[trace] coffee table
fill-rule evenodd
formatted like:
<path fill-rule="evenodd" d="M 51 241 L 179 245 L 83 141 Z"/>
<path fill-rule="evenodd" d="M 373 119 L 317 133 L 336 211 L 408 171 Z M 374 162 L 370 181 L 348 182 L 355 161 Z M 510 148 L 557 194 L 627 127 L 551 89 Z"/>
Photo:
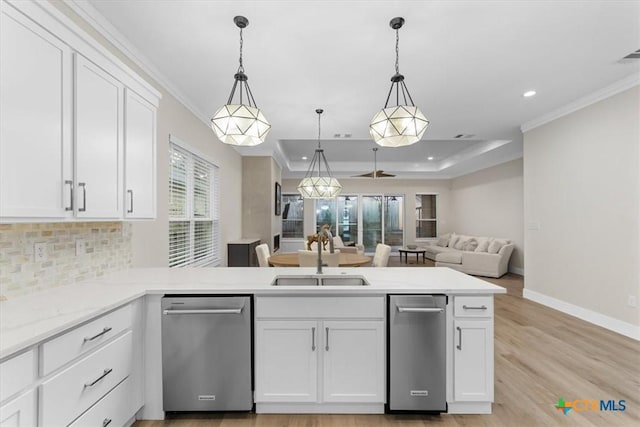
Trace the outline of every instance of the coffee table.
<path fill-rule="evenodd" d="M 413 249 L 405 248 L 400 248 L 399 251 L 400 256 L 400 260 L 402 263 L 402 258 L 404 253 L 405 263 L 408 263 L 408 255 L 409 253 L 416 254 L 416 263 L 418 263 L 420 253 L 422 256 L 422 262 L 424 265 L 426 258 L 426 251 L 425 249 L 417 248 Z"/>

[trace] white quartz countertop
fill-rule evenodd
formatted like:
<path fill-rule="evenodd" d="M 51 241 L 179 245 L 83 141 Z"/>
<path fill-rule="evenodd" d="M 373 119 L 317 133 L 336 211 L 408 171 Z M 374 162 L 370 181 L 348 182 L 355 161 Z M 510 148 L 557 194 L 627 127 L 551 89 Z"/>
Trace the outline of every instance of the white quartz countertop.
<path fill-rule="evenodd" d="M 329 286 L 325 287 L 293 286 L 270 286 L 277 275 L 315 275 L 315 268 L 294 268 L 194 268 L 172 269 L 164 268 L 132 269 L 112 274 L 104 278 L 53 288 L 0 302 L 0 360 L 9 357 L 90 319 L 147 294 L 229 294 L 284 295 L 288 294 L 321 295 L 377 295 L 394 293 L 417 294 L 430 294 L 434 293 L 451 295 L 507 293 L 505 289 L 480 279 L 446 268 L 414 268 L 410 267 L 388 268 L 324 268 L 325 276 L 357 275 L 365 277 L 370 286 Z"/>

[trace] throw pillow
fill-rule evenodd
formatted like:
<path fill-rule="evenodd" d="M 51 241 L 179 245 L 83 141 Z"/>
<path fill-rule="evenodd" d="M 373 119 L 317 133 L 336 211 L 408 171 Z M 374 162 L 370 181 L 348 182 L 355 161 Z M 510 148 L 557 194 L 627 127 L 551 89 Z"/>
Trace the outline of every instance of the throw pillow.
<path fill-rule="evenodd" d="M 452 232 L 448 243 L 448 247 L 453 248 L 454 248 L 454 246 L 459 237 L 459 236 Z"/>
<path fill-rule="evenodd" d="M 487 252 L 490 241 L 490 239 L 486 237 L 480 237 L 476 240 L 478 240 L 478 244 L 475 250 L 475 252 Z"/>
<path fill-rule="evenodd" d="M 493 254 L 494 254 L 498 253 L 503 246 L 507 244 L 507 241 L 498 239 L 495 239 L 490 242 L 487 252 Z"/>
<path fill-rule="evenodd" d="M 465 244 L 469 239 L 469 237 L 468 236 L 460 235 L 456 242 L 454 246 L 454 248 L 459 250 L 463 250 Z"/>
<path fill-rule="evenodd" d="M 449 244 L 450 236 L 451 236 L 450 232 L 439 237 L 436 243 L 436 245 L 441 247 L 445 247 Z"/>
<path fill-rule="evenodd" d="M 474 238 L 470 238 L 472 239 L 467 240 L 463 247 L 463 250 L 466 251 L 474 251 L 478 246 L 478 241 Z"/>

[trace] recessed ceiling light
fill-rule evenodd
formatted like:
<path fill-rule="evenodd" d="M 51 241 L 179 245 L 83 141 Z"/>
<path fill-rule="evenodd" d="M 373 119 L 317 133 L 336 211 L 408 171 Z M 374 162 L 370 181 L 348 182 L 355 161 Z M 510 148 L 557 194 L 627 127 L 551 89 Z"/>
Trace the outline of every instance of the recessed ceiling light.
<path fill-rule="evenodd" d="M 429 156 L 428 159 L 428 160 L 432 160 L 435 158 L 433 156 Z"/>
<path fill-rule="evenodd" d="M 306 156 L 302 156 L 301 160 L 302 158 L 302 160 L 306 160 L 309 158 Z"/>
<path fill-rule="evenodd" d="M 535 95 L 536 95 L 536 91 L 534 90 L 528 90 L 530 91 L 526 91 L 523 95 L 525 97 L 531 97 Z"/>

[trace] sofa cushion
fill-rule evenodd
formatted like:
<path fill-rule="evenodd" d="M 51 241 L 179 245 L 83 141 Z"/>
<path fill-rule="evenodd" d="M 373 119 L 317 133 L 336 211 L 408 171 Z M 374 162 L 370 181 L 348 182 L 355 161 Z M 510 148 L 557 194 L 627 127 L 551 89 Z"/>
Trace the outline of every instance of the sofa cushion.
<path fill-rule="evenodd" d="M 478 245 L 478 240 L 475 238 L 469 238 L 464 244 L 462 250 L 465 251 L 475 251 Z"/>
<path fill-rule="evenodd" d="M 462 253 L 457 251 L 448 251 L 446 252 L 438 253 L 436 256 L 436 261 L 454 264 L 460 264 L 462 261 Z"/>
<path fill-rule="evenodd" d="M 464 245 L 465 247 L 466 242 L 472 238 L 471 236 L 461 235 L 459 235 L 457 240 L 454 246 L 454 248 L 460 250 L 464 250 Z"/>
<path fill-rule="evenodd" d="M 478 241 L 478 245 L 475 250 L 475 252 L 487 252 L 489 244 L 491 239 L 487 237 L 479 237 L 477 239 Z"/>
<path fill-rule="evenodd" d="M 459 236 L 455 233 L 451 233 L 449 241 L 447 246 L 451 248 L 454 248 L 454 246 Z"/>
<path fill-rule="evenodd" d="M 493 239 L 489 244 L 487 251 L 487 252 L 491 254 L 495 254 L 499 252 L 502 247 L 507 244 L 508 244 L 508 241 L 500 239 Z"/>
<path fill-rule="evenodd" d="M 438 238 L 436 242 L 436 245 L 442 247 L 446 247 L 448 246 L 451 235 L 450 232 L 439 237 Z"/>

